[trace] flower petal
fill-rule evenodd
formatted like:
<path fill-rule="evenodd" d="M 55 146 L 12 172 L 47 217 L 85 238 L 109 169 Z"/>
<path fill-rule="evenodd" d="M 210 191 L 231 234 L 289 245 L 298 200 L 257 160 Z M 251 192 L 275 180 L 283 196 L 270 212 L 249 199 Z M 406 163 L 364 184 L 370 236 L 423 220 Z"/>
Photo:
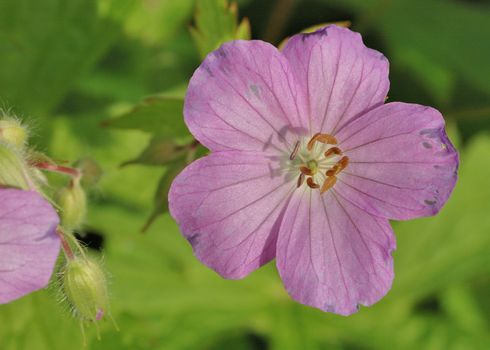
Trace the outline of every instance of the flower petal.
<path fill-rule="evenodd" d="M 46 286 L 50 280 L 60 248 L 60 241 L 55 231 L 59 221 L 57 214 L 50 204 L 36 192 L 13 189 L 0 189 L 0 304 L 7 303 Z"/>
<path fill-rule="evenodd" d="M 279 149 L 292 151 L 298 133 L 307 125 L 307 115 L 303 112 L 304 104 L 298 103 L 298 93 L 288 62 L 278 50 L 270 44 L 259 41 L 233 41 L 223 45 L 217 50 L 209 54 L 194 74 L 190 82 L 185 100 L 184 113 L 186 123 L 193 135 L 208 148 L 214 151 L 226 150 L 273 151 Z"/>
<path fill-rule="evenodd" d="M 321 196 L 318 191 L 307 190 L 303 192 L 297 191 L 293 196 L 284 215 L 277 244 L 277 267 L 288 292 L 295 300 L 328 312 L 347 315 L 357 312 L 359 304 L 369 306 L 381 299 L 391 287 L 393 276 L 393 261 L 391 253 L 395 248 L 395 239 L 388 221 L 371 215 L 351 204 L 332 190 Z"/>
<path fill-rule="evenodd" d="M 377 108 L 349 124 L 336 136 L 342 149 L 350 158 L 349 166 L 340 174 L 335 189 L 349 200 L 372 214 L 391 219 L 403 220 L 436 214 L 447 200 L 455 185 L 457 177 L 458 159 L 456 151 L 446 136 L 442 115 L 435 109 L 413 104 L 391 103 Z"/>
<path fill-rule="evenodd" d="M 189 165 L 173 182 L 169 195 L 170 212 L 180 226 L 181 230 L 193 247 L 195 254 L 201 261 L 224 277 L 233 279 L 242 278 L 274 257 L 278 225 L 290 194 L 295 187 L 294 181 L 284 174 L 271 168 L 271 160 L 264 156 L 243 152 L 216 152 Z"/>
<path fill-rule="evenodd" d="M 307 91 L 308 97 L 307 105 L 311 123 L 310 133 L 323 132 L 333 134 L 349 121 L 355 118 L 365 111 L 383 103 L 387 95 L 389 88 L 388 72 L 389 64 L 386 58 L 380 53 L 365 46 L 360 35 L 345 28 L 331 25 L 313 33 L 305 34 L 298 34 L 289 39 L 283 51 L 293 69 L 297 80 L 302 90 Z"/>

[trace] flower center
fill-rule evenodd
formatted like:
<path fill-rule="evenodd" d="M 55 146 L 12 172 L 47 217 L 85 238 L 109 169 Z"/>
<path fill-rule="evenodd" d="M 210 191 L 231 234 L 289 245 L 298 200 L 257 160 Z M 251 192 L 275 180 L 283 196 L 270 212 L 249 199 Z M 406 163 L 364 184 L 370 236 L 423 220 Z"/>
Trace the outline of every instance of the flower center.
<path fill-rule="evenodd" d="M 297 184 L 298 189 L 306 182 L 307 186 L 313 189 L 319 189 L 321 194 L 324 193 L 334 186 L 337 180 L 337 176 L 341 171 L 347 167 L 349 160 L 348 156 L 344 156 L 341 150 L 337 145 L 337 140 L 332 135 L 317 133 L 311 137 L 308 141 L 302 140 L 297 142 L 289 158 L 290 170 L 294 171 L 299 173 Z"/>

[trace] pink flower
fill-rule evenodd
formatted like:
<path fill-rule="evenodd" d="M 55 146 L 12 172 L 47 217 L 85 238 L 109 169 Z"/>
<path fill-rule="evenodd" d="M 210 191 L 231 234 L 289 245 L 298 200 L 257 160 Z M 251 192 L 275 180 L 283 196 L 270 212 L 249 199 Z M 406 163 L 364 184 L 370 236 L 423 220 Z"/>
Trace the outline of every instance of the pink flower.
<path fill-rule="evenodd" d="M 29 293 L 45 287 L 48 283 L 53 271 L 60 248 L 60 241 L 55 231 L 59 221 L 57 214 L 50 204 L 36 192 L 13 189 L 0 188 L 0 304 L 8 303 Z"/>
<path fill-rule="evenodd" d="M 444 120 L 438 111 L 429 107 L 395 102 L 384 104 L 389 88 L 387 59 L 381 54 L 364 46 L 360 35 L 344 28 L 329 26 L 311 34 L 300 34 L 291 38 L 282 52 L 262 41 L 236 41 L 225 44 L 206 58 L 191 78 L 185 102 L 185 120 L 191 132 L 212 153 L 188 166 L 174 181 L 169 194 L 170 210 L 200 260 L 225 278 L 240 279 L 274 258 L 281 277 L 289 294 L 299 302 L 330 312 L 346 315 L 356 312 L 360 304 L 368 306 L 380 300 L 390 288 L 393 280 L 393 259 L 391 254 L 395 247 L 395 239 L 388 219 L 402 220 L 436 214 L 447 200 L 456 182 L 458 157 L 444 130 Z"/>

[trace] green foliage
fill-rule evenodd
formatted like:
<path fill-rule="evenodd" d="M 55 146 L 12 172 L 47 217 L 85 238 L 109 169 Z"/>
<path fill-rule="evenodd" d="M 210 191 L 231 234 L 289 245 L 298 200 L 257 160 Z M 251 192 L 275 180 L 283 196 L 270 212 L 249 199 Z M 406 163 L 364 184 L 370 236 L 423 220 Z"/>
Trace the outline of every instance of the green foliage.
<path fill-rule="evenodd" d="M 137 1 L 128 18 L 125 22 L 125 27 L 130 36 L 140 37 L 145 42 L 151 44 L 157 44 L 171 38 L 190 16 L 193 8 L 194 0 L 162 0 L 158 1 Z"/>
<path fill-rule="evenodd" d="M 354 29 L 364 31 L 374 28 L 388 47 L 389 57 L 402 67 L 411 71 L 437 100 L 446 107 L 450 105 L 453 94 L 458 93 L 458 84 L 461 80 L 490 97 L 490 66 L 486 63 L 490 58 L 490 46 L 485 44 L 490 41 L 490 27 L 484 24 L 490 22 L 490 7 L 488 3 L 469 5 L 461 1 L 423 0 L 402 1 L 398 0 L 389 1 L 377 0 L 347 0 L 338 2 L 339 6 L 356 10 L 359 19 L 354 22 Z"/>
<path fill-rule="evenodd" d="M 490 254 L 490 198 L 488 154 L 490 149 L 488 99 L 490 94 L 488 5 L 461 1 L 417 0 L 393 0 L 297 1 L 298 8 L 325 15 L 314 4 L 325 4 L 352 14 L 305 23 L 295 14 L 290 20 L 298 29 L 333 20 L 351 19 L 354 29 L 362 31 L 368 45 L 382 50 L 390 58 L 392 88 L 389 99 L 438 105 L 452 119 L 451 132 L 462 132 L 460 179 L 452 198 L 437 217 L 393 223 L 399 244 L 395 256 L 396 279 L 390 294 L 376 305 L 347 318 L 321 312 L 293 302 L 285 292 L 273 263 L 236 282 L 224 280 L 200 263 L 168 214 L 167 193 L 173 177 L 192 159 L 204 155 L 207 151 L 193 141 L 183 121 L 182 108 L 186 84 L 198 62 L 195 44 L 202 58 L 226 40 L 251 36 L 247 20 L 238 25 L 237 8 L 223 0 L 199 0 L 194 26 L 189 36 L 193 1 L 75 0 L 1 0 L 0 5 L 0 100 L 23 115 L 32 115 L 39 121 L 32 126 L 40 150 L 48 150 L 55 160 L 77 160 L 90 177 L 86 187 L 90 205 L 85 229 L 103 234 L 106 243 L 102 255 L 108 275 L 112 312 L 121 330 L 117 332 L 110 321 L 101 322 L 102 341 L 96 340 L 94 327 L 87 328 L 88 349 L 120 350 L 157 349 L 403 349 L 481 350 L 490 348 Z M 5 350 L 84 349 L 79 325 L 58 302 L 54 286 L 7 305 L 0 305 L 0 349 Z M 241 11 L 257 18 L 253 28 L 261 26 L 257 6 L 265 1 L 239 1 L 249 7 Z M 138 102 L 143 97 L 157 92 L 157 96 Z M 146 218 L 146 235 L 139 234 Z"/>
<path fill-rule="evenodd" d="M 140 130 L 154 135 L 146 147 L 136 158 L 123 162 L 122 166 L 139 164 L 143 165 L 162 166 L 168 165 L 159 182 L 154 197 L 154 206 L 150 215 L 141 231 L 146 231 L 158 216 L 162 215 L 168 211 L 168 201 L 167 196 L 171 183 L 175 177 L 186 165 L 185 160 L 192 160 L 195 153 L 195 145 L 188 141 L 192 139 L 184 122 L 182 113 L 183 109 L 183 100 L 179 98 L 173 98 L 161 96 L 156 96 L 147 98 L 128 112 L 117 118 L 106 121 L 104 124 L 114 128 Z M 187 144 L 182 144 L 182 140 L 186 140 Z"/>
<path fill-rule="evenodd" d="M 228 6 L 228 0 L 198 0 L 196 15 L 195 20 L 196 24 L 196 28 L 191 28 L 191 33 L 201 56 L 203 58 L 210 52 L 216 49 L 224 42 L 236 39 L 250 39 L 250 25 L 247 19 L 242 20 L 238 25 L 238 8 L 235 2 Z"/>
<path fill-rule="evenodd" d="M 116 128 L 123 129 L 134 129 L 144 131 L 165 138 L 175 138 L 189 136 L 189 133 L 183 119 L 183 99 L 163 96 L 155 96 L 147 98 L 137 105 L 130 111 L 117 118 L 112 119 L 106 122 L 105 125 Z"/>
<path fill-rule="evenodd" d="M 133 164 L 138 164 L 158 166 L 165 165 L 179 158 L 182 158 L 186 153 L 188 147 L 178 145 L 173 141 L 167 138 L 153 137 L 146 148 L 143 151 L 137 158 L 124 162 L 121 166 L 125 166 Z"/>
<path fill-rule="evenodd" d="M 164 174 L 161 178 L 158 184 L 156 192 L 154 198 L 154 205 L 153 210 L 142 229 L 143 232 L 147 231 L 150 226 L 161 215 L 163 215 L 169 211 L 168 195 L 172 182 L 177 175 L 183 170 L 186 165 L 183 159 L 179 159 L 172 162 L 167 163 L 167 169 Z"/>
<path fill-rule="evenodd" d="M 43 116 L 52 111 L 65 95 L 76 79 L 89 70 L 118 36 L 120 22 L 127 13 L 133 0 L 42 0 L 1 0 L 0 5 L 0 51 L 1 55 L 0 76 L 0 92 L 3 100 L 20 112 Z"/>

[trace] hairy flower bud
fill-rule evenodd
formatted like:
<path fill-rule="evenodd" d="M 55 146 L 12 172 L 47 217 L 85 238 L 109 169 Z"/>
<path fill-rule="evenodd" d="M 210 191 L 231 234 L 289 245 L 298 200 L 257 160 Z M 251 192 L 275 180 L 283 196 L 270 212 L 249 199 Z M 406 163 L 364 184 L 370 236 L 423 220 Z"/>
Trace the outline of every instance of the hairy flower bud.
<path fill-rule="evenodd" d="M 0 140 L 17 148 L 22 149 L 26 143 L 28 138 L 28 133 L 25 127 L 16 119 L 10 117 L 6 117 L 0 120 Z"/>
<path fill-rule="evenodd" d="M 34 188 L 33 182 L 30 176 L 29 170 L 22 157 L 22 156 L 7 143 L 0 142 L 0 186 L 7 187 L 14 187 L 26 190 Z"/>
<path fill-rule="evenodd" d="M 95 322 L 100 320 L 108 313 L 109 303 L 106 280 L 104 273 L 100 266 L 91 259 L 83 257 L 75 257 L 74 259 L 68 260 L 63 272 L 62 284 L 64 294 L 67 300 L 72 306 L 74 314 L 82 320 Z"/>
<path fill-rule="evenodd" d="M 73 230 L 79 228 L 85 219 L 86 211 L 86 196 L 84 191 L 80 184 L 80 180 L 77 178 L 72 180 L 68 186 L 61 189 L 60 190 L 57 195 L 57 202 L 61 209 L 61 225 L 68 230 Z"/>

